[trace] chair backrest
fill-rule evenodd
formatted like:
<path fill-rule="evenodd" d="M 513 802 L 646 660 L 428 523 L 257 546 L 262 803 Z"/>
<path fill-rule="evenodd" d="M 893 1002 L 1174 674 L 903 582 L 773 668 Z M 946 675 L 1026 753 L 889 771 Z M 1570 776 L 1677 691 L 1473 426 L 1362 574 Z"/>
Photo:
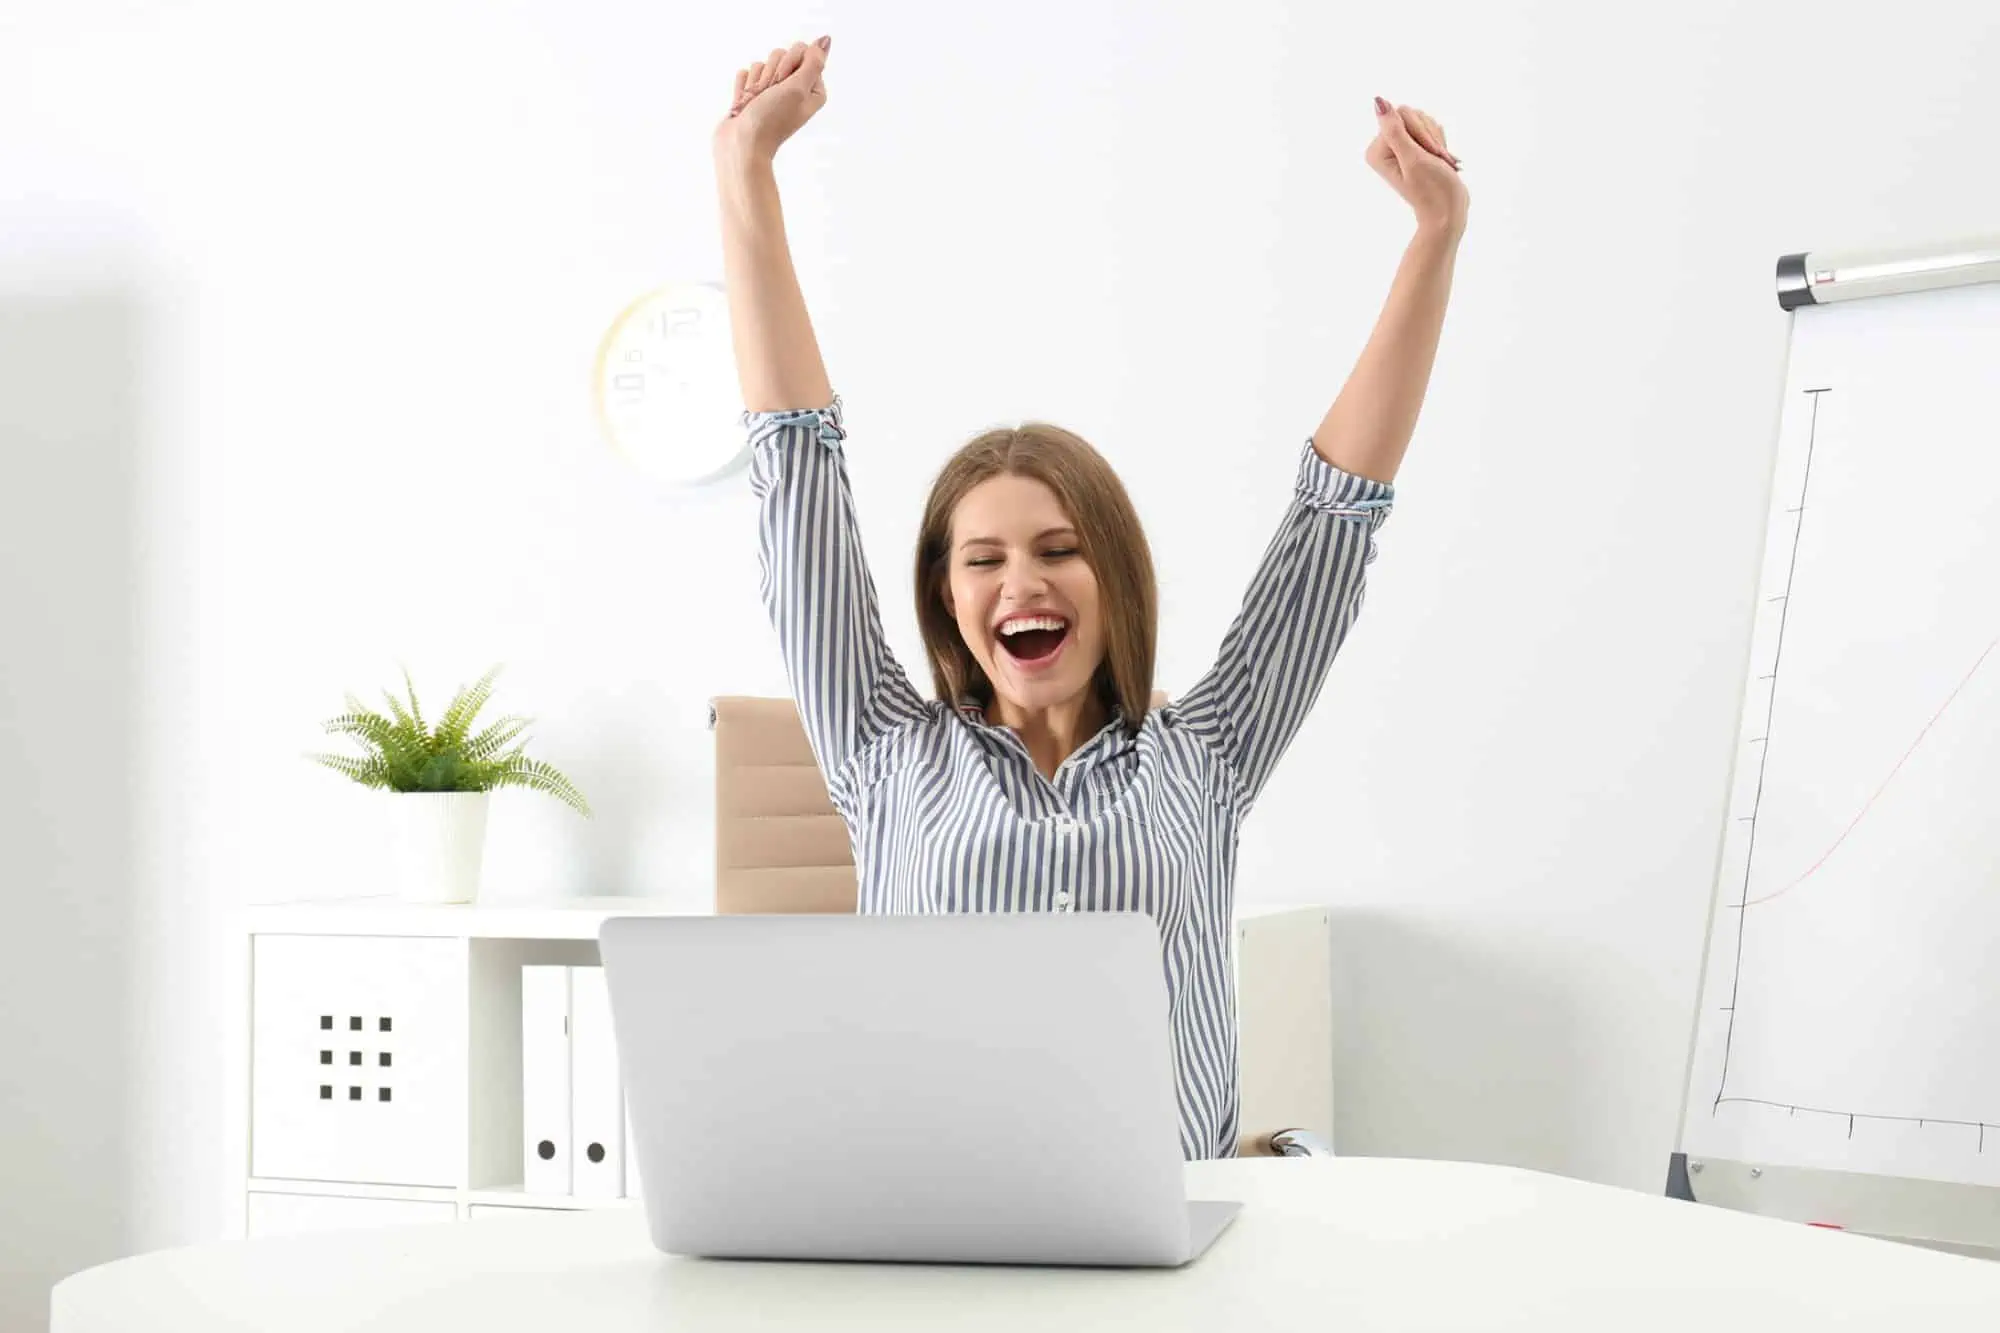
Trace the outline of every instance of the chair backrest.
<path fill-rule="evenodd" d="M 795 706 L 789 698 L 726 696 L 711 700 L 715 763 L 716 913 L 853 912 L 857 901 L 857 883 L 850 842 L 844 823 L 834 809 Z"/>

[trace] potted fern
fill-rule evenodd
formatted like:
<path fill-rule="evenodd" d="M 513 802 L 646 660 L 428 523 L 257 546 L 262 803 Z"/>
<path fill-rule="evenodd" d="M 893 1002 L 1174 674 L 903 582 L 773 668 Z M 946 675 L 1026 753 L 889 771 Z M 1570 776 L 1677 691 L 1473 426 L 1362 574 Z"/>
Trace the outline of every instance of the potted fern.
<path fill-rule="evenodd" d="M 363 755 L 314 754 L 307 757 L 361 784 L 397 793 L 395 852 L 400 897 L 416 902 L 461 903 L 474 899 L 479 878 L 491 790 L 511 786 L 547 792 L 589 817 L 590 807 L 569 779 L 550 765 L 527 757 L 518 738 L 532 719 L 505 716 L 475 735 L 473 722 L 488 701 L 500 669 L 497 665 L 472 685 L 460 689 L 434 727 L 427 726 L 408 672 L 404 671 L 407 701 L 386 690 L 387 714 L 368 708 L 351 693 L 346 696 L 347 711 L 323 724 L 328 732 L 353 737 L 364 749 Z"/>

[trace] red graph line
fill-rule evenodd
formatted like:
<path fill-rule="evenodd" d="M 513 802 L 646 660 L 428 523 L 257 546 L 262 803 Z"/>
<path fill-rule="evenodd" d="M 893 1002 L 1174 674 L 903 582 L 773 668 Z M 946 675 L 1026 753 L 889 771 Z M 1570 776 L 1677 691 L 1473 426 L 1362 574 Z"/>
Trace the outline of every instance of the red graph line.
<path fill-rule="evenodd" d="M 1835 853 L 1873 807 L 1923 741 L 1935 724 L 1977 673 L 1995 647 L 2000 647 L 2000 636 L 1996 636 L 1938 708 L 1875 791 L 1834 843 L 1805 871 L 1789 883 L 1771 893 L 1745 901 L 1739 905 L 1744 908 L 1769 902 L 1801 884 L 1825 864 Z"/>

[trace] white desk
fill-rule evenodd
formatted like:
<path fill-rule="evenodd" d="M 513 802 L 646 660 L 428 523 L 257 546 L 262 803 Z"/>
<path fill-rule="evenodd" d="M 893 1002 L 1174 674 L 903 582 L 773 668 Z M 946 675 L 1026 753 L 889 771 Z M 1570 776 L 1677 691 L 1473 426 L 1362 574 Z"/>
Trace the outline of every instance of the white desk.
<path fill-rule="evenodd" d="M 1208 1254 L 1187 1269 L 1151 1271 L 840 1265 L 683 1260 L 654 1251 L 635 1210 L 284 1237 L 195 1247 L 130 1258 L 70 1277 L 54 1290 L 52 1333 L 212 1333 L 223 1330 L 515 1333 L 770 1329 L 1238 1330 L 1653 1330 L 1694 1333 L 1826 1328 L 1992 1330 L 2000 1326 L 2000 1265 L 1529 1172 L 1461 1164 L 1361 1159 L 1240 1159 L 1189 1165 L 1192 1195 L 1243 1198 L 1248 1207 Z"/>

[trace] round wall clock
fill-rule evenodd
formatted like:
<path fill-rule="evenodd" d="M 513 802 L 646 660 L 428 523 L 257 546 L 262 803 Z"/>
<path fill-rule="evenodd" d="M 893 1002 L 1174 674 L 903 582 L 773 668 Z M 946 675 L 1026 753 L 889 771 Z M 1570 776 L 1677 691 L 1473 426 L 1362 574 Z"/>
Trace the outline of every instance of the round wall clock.
<path fill-rule="evenodd" d="M 638 297 L 614 319 L 601 340 L 593 373 L 592 390 L 597 419 L 609 443 L 637 466 L 671 485 L 696 486 L 719 481 L 743 469 L 749 458 L 723 288 L 711 283 L 672 283 Z"/>

